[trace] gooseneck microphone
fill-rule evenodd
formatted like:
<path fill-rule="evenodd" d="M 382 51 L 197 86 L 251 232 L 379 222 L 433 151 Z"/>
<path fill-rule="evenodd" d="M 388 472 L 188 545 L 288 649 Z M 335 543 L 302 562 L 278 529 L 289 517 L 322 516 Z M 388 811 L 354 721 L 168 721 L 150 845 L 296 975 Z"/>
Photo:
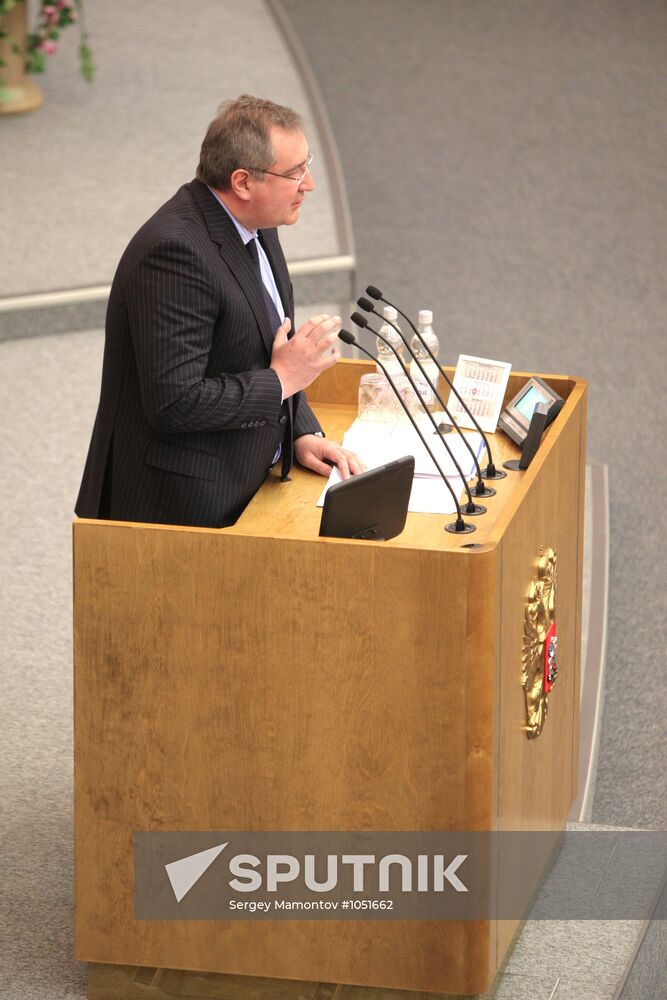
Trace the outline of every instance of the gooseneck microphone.
<path fill-rule="evenodd" d="M 506 477 L 507 473 L 501 470 L 497 470 L 493 461 L 491 449 L 486 435 L 463 398 L 445 372 L 437 359 L 409 317 L 396 306 L 383 297 L 382 292 L 374 286 L 370 285 L 365 290 L 371 298 L 392 306 L 408 322 L 424 348 L 437 367 L 444 380 L 449 386 L 483 439 L 488 457 L 487 471 L 482 476 L 486 479 L 502 479 Z"/>
<path fill-rule="evenodd" d="M 465 476 L 451 449 L 440 433 L 436 421 L 424 403 L 417 386 L 395 348 L 383 335 L 370 326 L 365 316 L 355 311 L 351 317 L 352 321 L 362 328 L 366 328 L 377 337 L 393 352 L 403 371 L 413 389 L 420 404 L 430 420 L 440 441 L 442 442 L 460 477 L 467 493 L 468 501 L 465 507 L 465 513 L 472 517 L 486 512 L 486 508 L 474 502 Z M 424 440 L 423 435 L 419 435 Z"/>
<path fill-rule="evenodd" d="M 439 393 L 438 388 L 430 379 L 424 367 L 398 325 L 391 320 L 385 317 L 375 309 L 372 302 L 361 296 L 356 303 L 366 312 L 370 312 L 388 324 L 397 332 L 409 354 L 416 364 L 431 387 L 440 405 L 456 431 L 467 448 L 474 462 L 477 474 L 477 482 L 474 491 L 476 497 L 490 497 L 495 495 L 496 491 L 485 486 L 480 465 L 474 450 L 465 434 L 464 434 Z"/>
<path fill-rule="evenodd" d="M 394 354 L 416 395 L 418 401 L 429 418 L 439 439 L 442 443 L 456 468 L 466 490 L 468 501 L 465 507 L 465 511 L 470 517 L 486 513 L 486 507 L 474 503 L 471 492 L 464 474 L 451 449 L 440 433 L 436 421 L 426 406 L 416 384 L 395 348 L 385 337 L 373 328 L 362 314 L 356 312 L 351 315 L 352 321 L 359 327 L 367 329 L 383 342 Z M 423 435 L 419 435 L 424 440 Z"/>
<path fill-rule="evenodd" d="M 455 503 L 457 514 L 456 521 L 446 525 L 444 530 L 454 533 L 470 533 L 476 530 L 475 526 L 467 523 L 463 520 L 461 508 L 456 494 L 435 457 L 401 395 L 393 383 L 386 368 L 381 361 L 373 357 L 370 351 L 363 347 L 348 330 L 340 329 L 338 336 L 346 345 L 356 347 L 378 365 L 383 371 L 388 382 L 406 414 L 419 438 L 422 442 L 450 493 Z"/>

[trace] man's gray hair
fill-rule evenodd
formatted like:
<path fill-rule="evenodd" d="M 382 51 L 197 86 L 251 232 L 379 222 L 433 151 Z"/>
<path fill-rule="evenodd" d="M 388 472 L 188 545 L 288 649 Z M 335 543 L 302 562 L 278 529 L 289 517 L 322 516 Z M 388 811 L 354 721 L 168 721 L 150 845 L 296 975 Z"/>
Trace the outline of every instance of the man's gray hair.
<path fill-rule="evenodd" d="M 240 168 L 246 169 L 257 178 L 275 162 L 276 154 L 270 139 L 271 128 L 276 127 L 288 130 L 303 130 L 303 120 L 294 110 L 267 100 L 244 94 L 235 99 L 227 101 L 220 105 L 216 116 L 209 126 L 201 148 L 199 163 L 196 174 L 197 178 L 211 187 L 221 190 L 229 189 L 232 172 Z"/>

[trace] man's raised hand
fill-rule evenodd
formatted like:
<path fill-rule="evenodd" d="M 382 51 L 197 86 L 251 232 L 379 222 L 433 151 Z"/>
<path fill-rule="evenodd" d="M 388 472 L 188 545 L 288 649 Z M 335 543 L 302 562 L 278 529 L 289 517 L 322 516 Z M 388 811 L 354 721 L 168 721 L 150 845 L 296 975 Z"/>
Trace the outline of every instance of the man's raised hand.
<path fill-rule="evenodd" d="M 279 377 L 285 398 L 310 385 L 320 373 L 335 364 L 341 355 L 335 344 L 341 325 L 341 317 L 322 314 L 307 320 L 295 333 L 291 339 L 287 339 L 291 324 L 288 317 L 278 329 L 274 339 L 270 365 Z"/>

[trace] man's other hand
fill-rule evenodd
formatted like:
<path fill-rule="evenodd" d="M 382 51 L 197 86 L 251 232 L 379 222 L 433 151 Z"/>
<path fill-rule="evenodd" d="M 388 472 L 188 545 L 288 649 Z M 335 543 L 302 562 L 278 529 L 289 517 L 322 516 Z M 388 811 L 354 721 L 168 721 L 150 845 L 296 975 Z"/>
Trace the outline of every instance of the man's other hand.
<path fill-rule="evenodd" d="M 342 479 L 345 480 L 364 471 L 366 467 L 354 453 L 331 441 L 313 434 L 306 434 L 294 440 L 294 454 L 299 464 L 324 476 L 328 477 L 333 465 L 337 466 Z"/>
<path fill-rule="evenodd" d="M 341 325 L 341 317 L 322 314 L 310 319 L 299 328 L 291 339 L 287 339 L 291 324 L 289 318 L 279 327 L 274 338 L 270 365 L 279 377 L 285 399 L 310 385 L 321 372 L 335 364 L 341 355 L 335 344 Z"/>

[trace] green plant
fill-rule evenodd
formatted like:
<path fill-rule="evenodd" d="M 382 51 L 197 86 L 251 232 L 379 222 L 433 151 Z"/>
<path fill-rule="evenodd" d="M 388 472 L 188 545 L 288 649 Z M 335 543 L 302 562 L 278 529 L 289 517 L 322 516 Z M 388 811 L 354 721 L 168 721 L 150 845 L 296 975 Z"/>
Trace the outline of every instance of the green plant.
<path fill-rule="evenodd" d="M 21 50 L 20 39 L 11 38 L 3 26 L 3 15 L 9 14 L 19 3 L 25 3 L 25 0 L 0 0 L 0 41 L 5 41 L 15 55 L 25 55 L 25 72 L 36 73 L 43 73 L 47 66 L 47 59 L 56 52 L 59 38 L 63 29 L 78 22 L 80 35 L 79 55 L 81 76 L 88 82 L 92 81 L 95 71 L 83 14 L 83 0 L 40 0 L 35 30 L 27 35 L 25 51 Z M 0 72 L 6 63 L 0 56 Z M 0 92 L 4 86 L 0 79 Z"/>

